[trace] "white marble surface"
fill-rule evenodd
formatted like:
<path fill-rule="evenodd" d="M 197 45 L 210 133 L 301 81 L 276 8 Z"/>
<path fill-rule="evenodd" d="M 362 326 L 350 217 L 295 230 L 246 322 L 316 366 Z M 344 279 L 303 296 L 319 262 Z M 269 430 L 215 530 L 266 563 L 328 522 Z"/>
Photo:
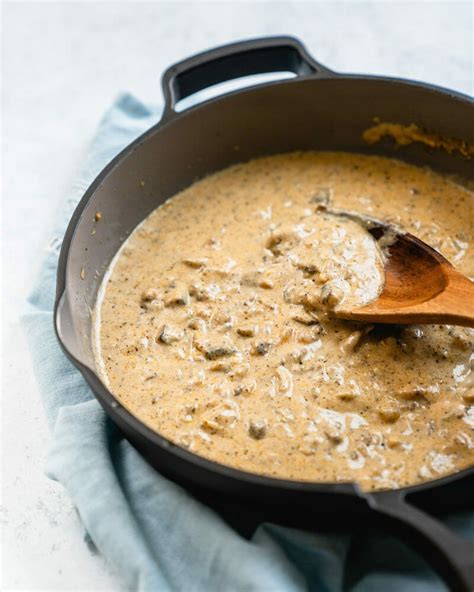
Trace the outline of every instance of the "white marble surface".
<path fill-rule="evenodd" d="M 58 206 L 70 187 L 101 114 L 120 90 L 129 90 L 147 102 L 160 99 L 159 75 L 168 64 L 210 46 L 246 37 L 288 33 L 301 37 L 315 57 L 337 71 L 378 73 L 415 78 L 473 94 L 473 3 L 447 0 L 415 2 L 177 2 L 133 3 L 11 2 L 3 4 L 3 79 L 2 98 L 3 120 L 2 146 L 3 156 L 2 228 L 3 266 L 3 374 L 2 559 L 2 590 L 122 590 L 112 567 L 85 546 L 79 519 L 61 486 L 48 480 L 43 473 L 49 437 L 18 317 L 42 256 Z"/>

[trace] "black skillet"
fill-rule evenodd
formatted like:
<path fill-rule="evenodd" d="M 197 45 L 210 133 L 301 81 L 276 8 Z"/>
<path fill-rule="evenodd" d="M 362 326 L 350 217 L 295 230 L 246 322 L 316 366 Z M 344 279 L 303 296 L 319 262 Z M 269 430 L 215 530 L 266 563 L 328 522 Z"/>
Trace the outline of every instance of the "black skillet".
<path fill-rule="evenodd" d="M 105 411 L 146 459 L 164 474 L 194 490 L 208 492 L 211 500 L 237 500 L 261 519 L 309 529 L 321 524 L 323 517 L 329 524 L 344 527 L 348 524 L 383 525 L 416 547 L 454 590 L 474 590 L 474 542 L 460 538 L 430 514 L 461 507 L 474 507 L 474 467 L 449 477 L 398 490 L 366 494 L 354 484 L 327 484 L 286 481 L 242 472 L 201 458 L 156 434 L 122 407 L 99 379 L 95 369 L 91 339 L 91 313 L 102 277 L 114 254 L 136 225 L 163 201 L 201 177 L 232 164 L 267 154 L 309 149 L 342 150 L 392 156 L 474 180 L 473 161 L 439 150 L 428 150 L 417 143 L 398 151 L 390 141 L 368 148 L 361 136 L 376 115 L 384 121 L 418 125 L 441 134 L 474 143 L 474 101 L 467 96 L 426 84 L 382 77 L 338 74 L 316 62 L 297 39 L 285 37 L 252 40 L 225 46 L 192 57 L 169 68 L 162 78 L 165 106 L 161 121 L 120 153 L 97 177 L 75 210 L 63 241 L 58 268 L 54 327 L 65 353 L 85 377 Z M 178 101 L 206 87 L 241 76 L 280 71 L 294 72 L 296 77 L 240 90 L 205 102 L 179 113 L 174 110 Z M 93 220 L 97 211 L 103 213 L 100 223 Z"/>

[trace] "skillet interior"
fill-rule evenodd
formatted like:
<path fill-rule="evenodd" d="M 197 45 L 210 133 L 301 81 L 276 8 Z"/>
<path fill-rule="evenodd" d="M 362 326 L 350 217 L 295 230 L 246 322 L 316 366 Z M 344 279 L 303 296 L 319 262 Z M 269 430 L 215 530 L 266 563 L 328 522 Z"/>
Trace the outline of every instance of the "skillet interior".
<path fill-rule="evenodd" d="M 423 85 L 387 79 L 353 76 L 324 75 L 275 83 L 235 93 L 195 107 L 171 120 L 153 128 L 115 159 L 101 174 L 85 195 L 70 225 L 63 248 L 58 276 L 59 320 L 58 327 L 59 335 L 69 354 L 90 370 L 88 377 L 95 373 L 91 337 L 91 314 L 102 277 L 116 251 L 138 223 L 162 202 L 199 178 L 230 165 L 263 155 L 302 149 L 342 150 L 393 156 L 443 172 L 459 174 L 468 179 L 474 177 L 472 161 L 437 150 L 429 151 L 418 143 L 398 150 L 391 141 L 370 148 L 362 141 L 362 132 L 371 125 L 373 117 L 408 124 L 412 122 L 441 134 L 474 142 L 474 126 L 472 122 L 472 103 L 464 97 Z M 96 211 L 102 212 L 101 224 L 93 224 Z M 106 391 L 95 376 L 95 390 Z"/>

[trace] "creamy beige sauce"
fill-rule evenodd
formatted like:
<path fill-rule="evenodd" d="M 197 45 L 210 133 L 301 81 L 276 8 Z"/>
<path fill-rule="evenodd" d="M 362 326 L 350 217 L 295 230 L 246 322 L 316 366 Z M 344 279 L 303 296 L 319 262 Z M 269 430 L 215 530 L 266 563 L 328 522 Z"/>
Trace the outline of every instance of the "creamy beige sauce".
<path fill-rule="evenodd" d="M 376 297 L 383 285 L 382 255 L 377 244 L 358 223 L 328 214 L 321 206 L 354 211 L 400 225 L 435 247 L 468 276 L 474 277 L 474 195 L 466 188 L 432 172 L 389 159 L 341 153 L 302 152 L 263 158 L 229 168 L 199 181 L 154 211 L 126 242 L 106 278 L 96 312 L 97 364 L 104 380 L 121 403 L 152 428 L 174 442 L 212 460 L 248 471 L 289 479 L 332 482 L 355 480 L 365 489 L 395 488 L 442 476 L 474 464 L 474 330 L 448 326 L 372 326 L 333 320 L 330 309 L 365 303 Z"/>

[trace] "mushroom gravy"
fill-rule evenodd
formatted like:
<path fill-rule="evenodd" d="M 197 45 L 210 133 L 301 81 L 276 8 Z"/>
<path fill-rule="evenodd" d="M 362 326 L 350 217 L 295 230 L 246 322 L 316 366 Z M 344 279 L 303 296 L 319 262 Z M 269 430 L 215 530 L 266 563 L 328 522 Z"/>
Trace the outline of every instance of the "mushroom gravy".
<path fill-rule="evenodd" d="M 370 235 L 356 223 L 329 215 L 324 207 L 352 210 L 399 225 L 433 246 L 469 277 L 474 277 L 474 194 L 462 186 L 431 171 L 386 158 L 345 153 L 297 152 L 258 159 L 231 167 L 193 184 L 151 213 L 122 246 L 103 281 L 95 313 L 96 360 L 102 379 L 121 403 L 147 425 L 175 443 L 212 460 L 247 471 L 282 478 L 313 481 L 356 481 L 365 489 L 396 488 L 443 476 L 474 464 L 474 329 L 446 326 L 372 326 L 331 319 L 331 308 L 366 303 L 377 296 L 383 285 L 382 253 Z"/>

